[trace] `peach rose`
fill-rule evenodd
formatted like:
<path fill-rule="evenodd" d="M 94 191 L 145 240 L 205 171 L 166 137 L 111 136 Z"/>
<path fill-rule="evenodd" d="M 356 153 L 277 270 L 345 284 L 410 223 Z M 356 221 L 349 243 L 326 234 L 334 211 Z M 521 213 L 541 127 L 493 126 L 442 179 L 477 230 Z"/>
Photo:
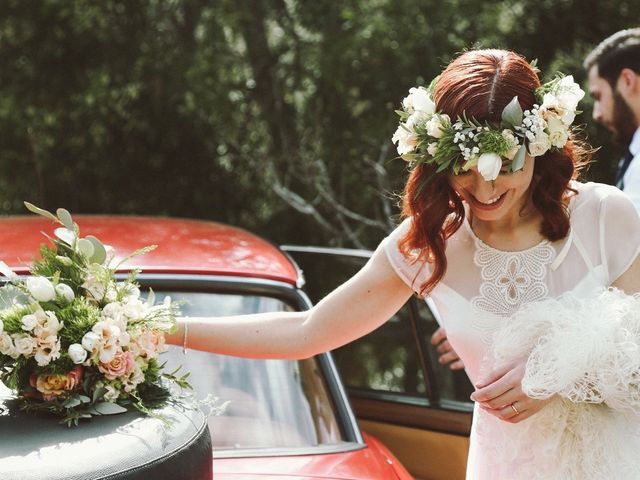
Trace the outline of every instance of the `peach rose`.
<path fill-rule="evenodd" d="M 101 363 L 97 366 L 101 372 L 105 374 L 105 378 L 112 380 L 122 376 L 131 371 L 134 366 L 134 358 L 131 352 L 127 351 L 125 352 L 121 350 L 116 353 L 111 361 L 107 363 Z"/>
<path fill-rule="evenodd" d="M 71 371 L 66 374 L 42 374 L 36 376 L 32 374 L 30 377 L 30 384 L 43 394 L 43 400 L 50 400 L 63 393 L 78 388 L 82 380 L 84 370 L 82 366 L 76 366 Z"/>

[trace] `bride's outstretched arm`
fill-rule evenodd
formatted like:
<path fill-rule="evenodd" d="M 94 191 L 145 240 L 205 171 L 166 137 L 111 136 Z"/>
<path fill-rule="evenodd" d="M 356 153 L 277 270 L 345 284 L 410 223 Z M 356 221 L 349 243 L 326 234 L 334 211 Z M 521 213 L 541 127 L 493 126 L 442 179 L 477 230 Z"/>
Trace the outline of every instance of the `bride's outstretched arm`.
<path fill-rule="evenodd" d="M 382 249 L 378 249 L 364 267 L 351 279 L 328 295 L 310 310 L 303 312 L 274 312 L 230 317 L 204 318 L 178 318 L 178 330 L 175 334 L 167 336 L 167 342 L 182 345 L 186 335 L 186 347 L 229 355 L 257 358 L 305 358 L 340 346 L 364 335 L 381 325 L 403 305 L 413 292 L 396 274 Z"/>

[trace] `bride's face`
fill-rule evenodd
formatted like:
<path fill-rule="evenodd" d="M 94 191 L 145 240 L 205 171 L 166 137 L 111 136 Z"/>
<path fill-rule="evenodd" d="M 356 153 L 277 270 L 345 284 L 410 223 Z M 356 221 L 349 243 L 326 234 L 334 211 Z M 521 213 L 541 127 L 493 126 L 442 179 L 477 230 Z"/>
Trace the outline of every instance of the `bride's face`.
<path fill-rule="evenodd" d="M 529 190 L 533 176 L 533 171 L 535 159 L 527 154 L 524 166 L 520 171 L 509 173 L 501 172 L 494 182 L 486 181 L 475 167 L 462 174 L 449 176 L 449 183 L 456 192 L 468 204 L 474 218 L 485 221 L 495 221 L 505 219 L 512 215 L 519 215 L 529 198 Z"/>

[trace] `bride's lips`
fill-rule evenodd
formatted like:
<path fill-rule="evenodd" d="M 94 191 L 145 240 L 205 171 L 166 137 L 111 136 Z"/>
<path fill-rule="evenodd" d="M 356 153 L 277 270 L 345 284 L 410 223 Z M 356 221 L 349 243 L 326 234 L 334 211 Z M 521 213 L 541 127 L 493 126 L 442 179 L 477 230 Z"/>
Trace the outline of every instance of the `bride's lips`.
<path fill-rule="evenodd" d="M 506 197 L 507 192 L 502 193 L 495 202 L 489 204 L 478 201 L 473 195 L 469 194 L 467 198 L 468 203 L 474 208 L 478 210 L 489 211 L 495 210 L 499 208 L 503 204 Z"/>

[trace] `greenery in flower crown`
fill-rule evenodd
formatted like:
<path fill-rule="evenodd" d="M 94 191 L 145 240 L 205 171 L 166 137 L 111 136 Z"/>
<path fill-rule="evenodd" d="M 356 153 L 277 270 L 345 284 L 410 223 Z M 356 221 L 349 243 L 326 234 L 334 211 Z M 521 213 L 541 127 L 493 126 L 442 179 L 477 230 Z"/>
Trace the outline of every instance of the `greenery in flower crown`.
<path fill-rule="evenodd" d="M 30 277 L 19 278 L 4 262 L 0 262 L 0 272 L 9 280 L 0 290 L 0 298 L 6 306 L 0 313 L 0 379 L 7 387 L 16 391 L 22 402 L 21 407 L 27 412 L 48 412 L 61 416 L 68 425 L 78 424 L 78 420 L 96 415 L 119 413 L 133 408 L 152 415 L 152 409 L 175 400 L 169 391 L 172 384 L 184 389 L 189 387 L 186 375 L 177 376 L 177 371 L 166 373 L 158 361 L 160 353 L 165 350 L 164 334 L 174 331 L 178 306 L 168 298 L 157 306 L 151 290 L 145 302 L 141 297 L 134 270 L 125 281 L 116 282 L 115 271 L 126 259 L 146 253 L 156 247 L 144 247 L 113 266 L 113 251 L 93 236 L 81 237 L 78 227 L 67 210 L 58 209 L 55 215 L 25 202 L 29 210 L 60 224 L 51 240 L 53 246 L 41 245 L 40 259 L 34 260 Z"/>
<path fill-rule="evenodd" d="M 400 118 L 400 123 L 392 138 L 401 157 L 413 166 L 420 163 L 437 165 L 436 173 L 447 170 L 456 175 L 475 166 L 486 181 L 494 181 L 501 172 L 514 172 L 523 168 L 527 152 L 533 157 L 542 155 L 552 148 L 562 149 L 568 140 L 571 125 L 574 121 L 578 102 L 583 98 L 584 92 L 573 80 L 572 76 L 557 76 L 551 81 L 542 85 L 535 91 L 537 103 L 529 110 L 523 111 L 516 95 L 503 110 L 499 126 L 469 118 L 464 114 L 453 122 L 448 115 L 437 112 L 433 97 L 433 90 L 438 78 L 431 82 L 429 88 L 419 87 L 410 89 L 409 94 L 402 102 L 403 110 L 396 110 Z"/>

